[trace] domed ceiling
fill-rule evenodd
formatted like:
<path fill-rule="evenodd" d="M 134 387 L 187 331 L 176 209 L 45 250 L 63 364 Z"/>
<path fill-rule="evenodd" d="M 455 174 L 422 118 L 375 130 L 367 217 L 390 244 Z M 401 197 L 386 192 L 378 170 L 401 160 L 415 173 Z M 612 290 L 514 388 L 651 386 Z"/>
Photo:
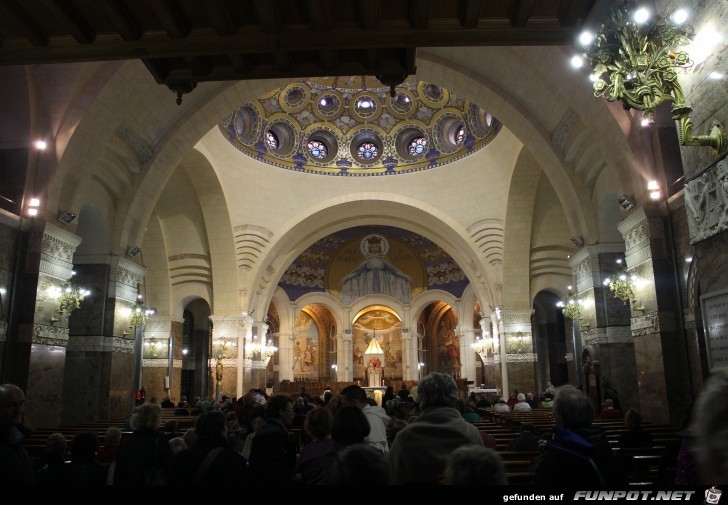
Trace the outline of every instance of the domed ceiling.
<path fill-rule="evenodd" d="M 471 154 L 488 144 L 500 132 L 501 124 L 481 107 L 431 83 L 409 80 L 397 87 L 394 96 L 390 96 L 390 89 L 371 77 L 344 77 L 315 78 L 286 85 L 236 109 L 219 124 L 219 128 L 231 144 L 243 153 L 265 163 L 292 170 L 324 175 L 355 176 L 392 175 L 428 169 L 452 162 Z"/>

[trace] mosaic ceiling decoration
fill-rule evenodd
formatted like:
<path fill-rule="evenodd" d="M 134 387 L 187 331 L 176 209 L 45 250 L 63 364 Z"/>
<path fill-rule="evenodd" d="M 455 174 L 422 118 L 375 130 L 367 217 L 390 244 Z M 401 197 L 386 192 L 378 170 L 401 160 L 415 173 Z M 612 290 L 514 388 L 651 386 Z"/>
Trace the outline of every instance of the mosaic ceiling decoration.
<path fill-rule="evenodd" d="M 431 83 L 410 79 L 396 88 L 394 97 L 390 96 L 390 90 L 373 77 L 344 77 L 315 78 L 286 85 L 236 109 L 219 124 L 220 132 L 242 153 L 268 164 L 292 170 L 323 175 L 352 176 L 392 175 L 428 169 L 456 161 L 477 151 L 492 141 L 501 129 L 501 124 L 483 108 Z"/>
<path fill-rule="evenodd" d="M 343 230 L 319 240 L 303 252 L 287 269 L 278 284 L 286 293 L 290 300 L 295 300 L 308 293 L 315 292 L 326 292 L 346 303 L 351 301 L 342 290 L 345 285 L 345 279 L 352 278 L 351 274 L 372 258 L 361 251 L 363 242 L 371 245 L 376 239 L 378 244 L 387 244 L 375 255 L 379 261 L 390 265 L 390 271 L 399 270 L 407 276 L 410 282 L 408 298 L 403 300 L 401 295 L 388 291 L 382 285 L 371 292 L 388 294 L 406 303 L 424 291 L 434 289 L 444 290 L 460 298 L 469 282 L 463 271 L 450 255 L 436 244 L 418 234 L 394 227 L 380 226 L 361 226 Z"/>

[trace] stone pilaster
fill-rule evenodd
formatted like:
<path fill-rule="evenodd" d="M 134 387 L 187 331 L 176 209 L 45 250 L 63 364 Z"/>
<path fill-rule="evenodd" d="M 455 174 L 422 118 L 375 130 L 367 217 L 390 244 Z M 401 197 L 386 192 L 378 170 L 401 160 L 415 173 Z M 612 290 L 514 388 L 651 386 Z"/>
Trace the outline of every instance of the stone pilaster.
<path fill-rule="evenodd" d="M 64 386 L 64 373 L 66 366 L 66 353 L 69 341 L 68 314 L 60 312 L 60 304 L 57 294 L 62 286 L 73 274 L 73 255 L 77 247 L 81 242 L 81 238 L 57 226 L 46 223 L 41 238 L 38 272 L 38 287 L 36 297 L 34 322 L 32 326 L 30 357 L 28 368 L 26 395 L 27 401 L 25 418 L 28 425 L 36 427 L 60 425 Z"/>

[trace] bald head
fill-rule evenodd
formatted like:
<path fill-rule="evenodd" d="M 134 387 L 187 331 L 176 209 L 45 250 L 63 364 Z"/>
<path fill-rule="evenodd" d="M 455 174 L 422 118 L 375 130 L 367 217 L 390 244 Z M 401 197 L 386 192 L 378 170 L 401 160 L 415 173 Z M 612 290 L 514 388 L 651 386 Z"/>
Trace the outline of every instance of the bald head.
<path fill-rule="evenodd" d="M 16 426 L 21 424 L 23 420 L 25 403 L 25 396 L 22 390 L 16 386 L 11 384 L 0 385 L 0 428 L 8 428 L 12 426 Z"/>

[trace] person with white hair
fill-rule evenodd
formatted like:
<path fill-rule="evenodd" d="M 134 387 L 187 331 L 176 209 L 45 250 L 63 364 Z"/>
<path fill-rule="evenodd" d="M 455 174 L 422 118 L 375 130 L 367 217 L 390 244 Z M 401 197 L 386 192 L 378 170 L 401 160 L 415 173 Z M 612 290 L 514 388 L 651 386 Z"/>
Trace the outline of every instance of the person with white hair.
<path fill-rule="evenodd" d="M 390 483 L 395 484 L 415 484 L 419 483 L 434 484 L 441 482 L 448 456 L 456 449 L 466 445 L 484 446 L 481 436 L 476 427 L 464 420 L 456 405 L 459 398 L 456 383 L 450 375 L 432 372 L 419 383 L 419 401 L 420 413 L 418 417 L 399 432 L 393 442 L 389 453 Z"/>
<path fill-rule="evenodd" d="M 702 484 L 711 485 L 728 482 L 728 422 L 728 403 L 719 400 L 728 396 L 728 368 L 722 368 L 711 375 L 695 404 L 692 415 L 693 420 L 689 431 L 693 438 L 690 448 L 697 463 L 699 476 Z"/>
<path fill-rule="evenodd" d="M 501 397 L 494 405 L 492 410 L 496 413 L 506 413 L 510 412 L 510 408 L 507 404 L 505 398 Z"/>
<path fill-rule="evenodd" d="M 526 396 L 522 393 L 517 394 L 517 403 L 513 407 L 513 412 L 531 412 L 532 410 L 531 406 L 526 401 Z"/>

